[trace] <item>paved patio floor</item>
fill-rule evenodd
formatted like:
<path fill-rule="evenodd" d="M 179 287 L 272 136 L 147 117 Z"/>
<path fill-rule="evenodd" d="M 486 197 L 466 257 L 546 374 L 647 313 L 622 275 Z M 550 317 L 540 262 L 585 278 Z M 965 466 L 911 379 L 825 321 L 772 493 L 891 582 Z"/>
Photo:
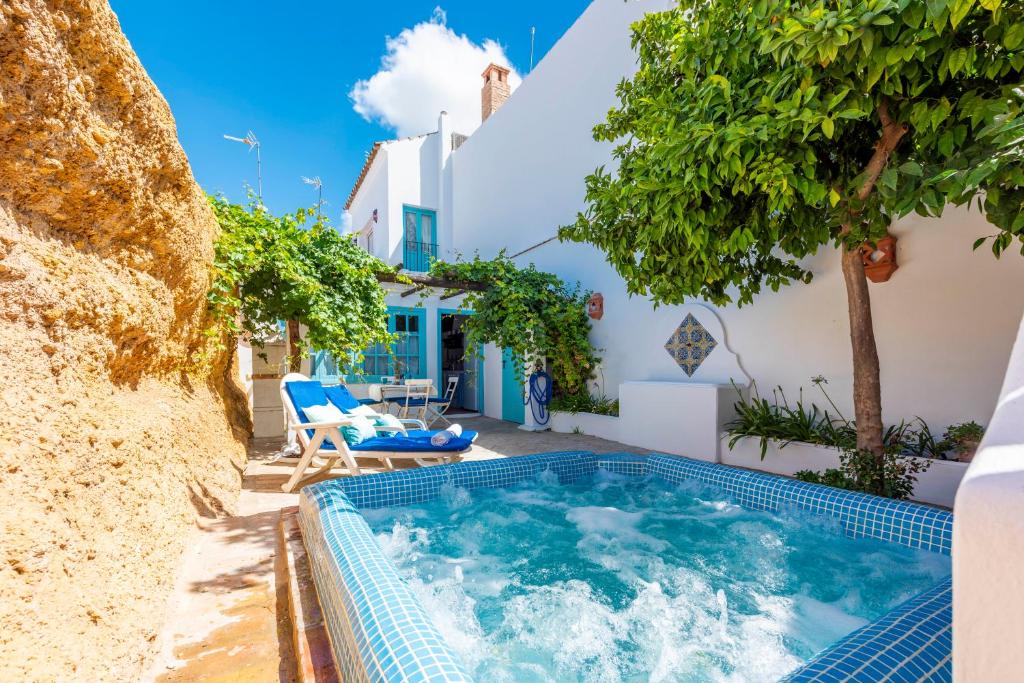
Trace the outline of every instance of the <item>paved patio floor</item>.
<path fill-rule="evenodd" d="M 298 495 L 282 493 L 280 488 L 292 471 L 292 464 L 270 462 L 282 439 L 258 440 L 251 445 L 236 516 L 201 521 L 183 561 L 160 642 L 160 652 L 144 680 L 171 683 L 186 681 L 290 682 L 296 679 L 285 588 L 275 581 L 277 522 L 281 508 L 297 505 Z M 459 420 L 465 428 L 480 431 L 479 440 L 462 460 L 480 460 L 570 450 L 639 452 L 634 448 L 586 435 L 523 431 L 511 423 L 483 417 Z M 375 460 L 359 462 L 368 473 L 382 471 Z M 347 476 L 343 468 L 338 468 L 330 476 Z"/>

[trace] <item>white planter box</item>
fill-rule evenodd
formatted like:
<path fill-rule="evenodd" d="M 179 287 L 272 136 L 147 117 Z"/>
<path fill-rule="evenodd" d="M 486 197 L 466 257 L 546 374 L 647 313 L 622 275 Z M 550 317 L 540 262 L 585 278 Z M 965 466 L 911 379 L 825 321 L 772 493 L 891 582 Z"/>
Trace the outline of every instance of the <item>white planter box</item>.
<path fill-rule="evenodd" d="M 782 475 L 791 476 L 801 470 L 823 471 L 828 468 L 839 468 L 839 451 L 834 448 L 793 441 L 781 449 L 778 441 L 770 440 L 764 460 L 760 459 L 760 440 L 756 438 L 745 438 L 738 440 L 731 451 L 728 446 L 731 436 L 723 434 L 720 447 L 721 462 L 725 464 Z M 917 481 L 911 498 L 917 501 L 952 508 L 957 488 L 969 465 L 961 462 L 929 459 L 931 464 L 928 470 L 917 475 Z"/>
<path fill-rule="evenodd" d="M 619 417 L 586 413 L 551 412 L 549 425 L 553 431 L 561 433 L 572 433 L 579 430 L 584 434 L 614 441 L 620 441 L 621 422 Z"/>

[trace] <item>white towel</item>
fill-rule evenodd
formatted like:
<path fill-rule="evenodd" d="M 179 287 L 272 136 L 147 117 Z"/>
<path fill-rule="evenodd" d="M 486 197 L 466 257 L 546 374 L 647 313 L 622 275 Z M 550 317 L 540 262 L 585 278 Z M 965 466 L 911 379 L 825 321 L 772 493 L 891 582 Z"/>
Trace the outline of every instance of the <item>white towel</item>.
<path fill-rule="evenodd" d="M 442 447 L 448 444 L 452 439 L 460 437 L 463 431 L 461 425 L 457 424 L 453 424 L 444 430 L 437 432 L 431 439 L 431 444 L 436 447 Z"/>

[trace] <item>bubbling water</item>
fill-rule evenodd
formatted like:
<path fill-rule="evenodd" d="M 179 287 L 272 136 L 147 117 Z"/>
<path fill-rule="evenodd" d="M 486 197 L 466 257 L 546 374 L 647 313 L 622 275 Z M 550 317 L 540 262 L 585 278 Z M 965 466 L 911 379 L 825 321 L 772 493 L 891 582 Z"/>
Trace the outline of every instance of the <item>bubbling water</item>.
<path fill-rule="evenodd" d="M 502 682 L 555 681 L 774 681 L 827 645 L 950 574 L 948 558 L 877 541 L 844 538 L 831 521 L 793 511 L 776 514 L 744 510 L 713 489 L 690 484 L 679 486 L 600 472 L 592 478 L 564 487 L 549 473 L 510 489 L 464 491 L 447 485 L 436 500 L 420 505 L 367 512 L 382 551 L 392 558 L 444 636 L 478 680 Z"/>

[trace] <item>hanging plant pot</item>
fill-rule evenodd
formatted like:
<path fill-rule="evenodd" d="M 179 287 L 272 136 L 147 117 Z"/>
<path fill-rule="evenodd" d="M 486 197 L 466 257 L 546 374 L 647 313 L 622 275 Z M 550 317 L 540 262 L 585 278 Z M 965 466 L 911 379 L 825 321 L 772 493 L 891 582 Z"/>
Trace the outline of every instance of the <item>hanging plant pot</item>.
<path fill-rule="evenodd" d="M 873 282 L 880 283 L 888 281 L 898 268 L 896 249 L 897 238 L 891 235 L 887 235 L 873 244 L 866 241 L 861 247 L 861 253 L 866 277 Z"/>

